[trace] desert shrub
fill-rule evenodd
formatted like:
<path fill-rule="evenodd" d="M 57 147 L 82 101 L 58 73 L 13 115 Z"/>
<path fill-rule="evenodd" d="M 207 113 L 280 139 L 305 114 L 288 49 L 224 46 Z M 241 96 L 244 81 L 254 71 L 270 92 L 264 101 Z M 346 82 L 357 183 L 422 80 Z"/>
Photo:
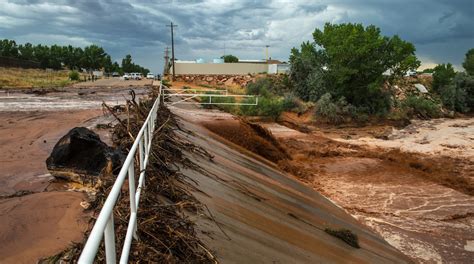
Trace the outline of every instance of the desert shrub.
<path fill-rule="evenodd" d="M 251 95 L 258 95 L 266 97 L 269 97 L 272 84 L 272 80 L 269 78 L 260 78 L 253 82 L 248 84 L 246 88 L 247 89 L 247 93 Z"/>
<path fill-rule="evenodd" d="M 202 104 L 202 107 L 205 108 L 209 109 L 213 108 L 217 108 L 223 111 L 225 111 L 231 113 L 237 113 L 238 109 L 236 105 L 230 105 L 230 103 L 234 103 L 236 102 L 235 97 L 228 97 L 214 96 L 210 99 L 213 104 Z M 199 98 L 201 102 L 205 103 L 209 102 L 210 98 L 210 96 L 203 96 Z M 206 92 L 206 94 L 216 94 L 216 92 Z"/>
<path fill-rule="evenodd" d="M 285 111 L 289 111 L 301 114 L 305 113 L 308 109 L 308 105 L 311 105 L 311 103 L 306 103 L 296 96 L 292 94 L 289 94 L 284 97 L 282 104 L 283 104 L 283 110 Z"/>
<path fill-rule="evenodd" d="M 78 81 L 80 80 L 80 76 L 79 72 L 78 72 L 74 70 L 75 71 L 70 71 L 69 74 L 69 79 L 72 81 Z"/>
<path fill-rule="evenodd" d="M 325 120 L 326 122 L 334 124 L 339 124 L 348 121 L 353 121 L 357 122 L 362 123 L 367 121 L 369 117 L 367 109 L 362 107 L 356 107 L 346 101 L 344 97 L 335 100 L 330 93 L 326 93 L 317 101 L 315 111 L 315 115 Z"/>
<path fill-rule="evenodd" d="M 316 115 L 320 116 L 326 119 L 330 122 L 333 123 L 340 122 L 342 121 L 340 116 L 339 113 L 337 105 L 333 102 L 331 93 L 326 93 L 318 100 L 316 106 L 315 111 Z"/>
<path fill-rule="evenodd" d="M 453 111 L 463 112 L 467 112 L 474 109 L 474 76 L 468 75 L 464 73 L 457 73 L 450 84 L 445 85 L 438 88 L 438 92 L 442 101 L 444 106 L 449 109 Z"/>
<path fill-rule="evenodd" d="M 449 85 L 452 81 L 456 74 L 454 70 L 454 69 L 450 63 L 446 64 L 442 64 L 438 65 L 434 68 L 433 78 L 433 81 L 432 85 L 433 89 L 436 93 L 440 93 L 440 89 L 445 86 Z"/>
<path fill-rule="evenodd" d="M 258 105 L 254 106 L 248 105 L 242 105 L 240 108 L 240 114 L 247 116 L 262 116 L 269 117 L 276 120 L 285 109 L 284 105 L 284 101 L 282 98 L 272 97 L 259 97 Z M 249 98 L 242 101 L 243 102 L 253 103 L 254 99 Z"/>
<path fill-rule="evenodd" d="M 267 97 L 274 96 L 281 96 L 287 93 L 290 93 L 292 89 L 292 84 L 290 80 L 287 75 L 273 75 L 270 77 L 258 78 L 255 82 L 249 83 L 246 88 L 248 94 L 259 95 Z"/>
<path fill-rule="evenodd" d="M 168 81 L 170 80 L 162 79 L 161 81 L 162 85 L 163 85 L 169 88 L 172 86 L 170 82 Z"/>
<path fill-rule="evenodd" d="M 333 236 L 342 240 L 346 243 L 355 248 L 360 248 L 358 241 L 358 236 L 351 231 L 352 230 L 344 229 L 337 229 L 325 228 L 325 232 Z"/>
<path fill-rule="evenodd" d="M 401 107 L 406 113 L 408 117 L 412 117 L 416 116 L 416 117 L 424 119 L 435 118 L 440 117 L 441 113 L 440 106 L 436 103 L 431 100 L 421 97 L 411 95 L 401 102 Z"/>
<path fill-rule="evenodd" d="M 474 48 L 472 48 L 466 53 L 465 58 L 465 59 L 462 65 L 464 68 L 467 74 L 472 75 L 474 75 Z"/>

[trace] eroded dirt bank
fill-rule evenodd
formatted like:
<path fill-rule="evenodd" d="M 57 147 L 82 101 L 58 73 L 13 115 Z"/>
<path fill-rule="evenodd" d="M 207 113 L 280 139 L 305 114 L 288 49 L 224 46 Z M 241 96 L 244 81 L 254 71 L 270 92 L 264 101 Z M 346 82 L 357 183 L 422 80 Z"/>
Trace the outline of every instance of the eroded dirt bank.
<path fill-rule="evenodd" d="M 421 122 L 419 126 L 413 125 L 389 135 L 395 141 L 373 139 L 366 136 L 360 141 L 356 139 L 346 140 L 339 136 L 347 134 L 344 130 L 331 132 L 332 140 L 319 131 L 305 134 L 277 124 L 262 124 L 277 137 L 280 145 L 291 158 L 287 160 L 268 155 L 268 151 L 262 151 L 255 147 L 258 142 L 249 137 L 240 137 L 242 125 L 237 122 L 213 121 L 205 122 L 205 126 L 216 133 L 250 150 L 278 163 L 280 168 L 291 173 L 304 182 L 338 204 L 364 224 L 370 227 L 390 243 L 417 262 L 426 263 L 470 263 L 474 257 L 473 247 L 474 227 L 474 163 L 472 157 L 467 152 L 457 156 L 458 149 L 449 148 L 444 152 L 438 148 L 453 141 L 465 143 L 460 149 L 471 149 L 470 133 L 458 129 L 472 129 L 468 124 L 473 121 L 459 120 L 457 126 L 449 119 L 447 125 L 438 120 L 436 124 L 449 128 L 455 128 L 456 135 L 443 135 L 446 131 L 430 133 L 428 137 L 437 139 L 423 144 L 426 149 L 430 147 L 438 150 L 434 153 L 418 151 L 405 152 L 419 137 L 426 138 L 423 129 L 427 128 L 433 131 L 433 125 Z M 383 142 L 379 144 L 368 145 L 363 142 Z M 382 143 L 397 147 L 393 148 L 382 147 Z M 358 134 L 352 131 L 352 137 L 357 138 Z M 438 139 L 442 136 L 444 140 Z"/>

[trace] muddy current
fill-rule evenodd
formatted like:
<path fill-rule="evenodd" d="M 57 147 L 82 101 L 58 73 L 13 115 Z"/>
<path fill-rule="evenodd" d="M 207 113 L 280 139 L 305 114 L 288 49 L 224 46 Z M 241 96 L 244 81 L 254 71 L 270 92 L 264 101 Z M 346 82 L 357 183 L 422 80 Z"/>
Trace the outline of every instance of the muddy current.
<path fill-rule="evenodd" d="M 290 158 L 286 160 L 272 159 L 281 168 L 321 193 L 343 208 L 361 222 L 379 234 L 393 246 L 418 263 L 471 263 L 474 258 L 474 174 L 474 161 L 472 156 L 468 155 L 474 148 L 470 132 L 472 120 L 457 120 L 457 125 L 451 120 L 437 120 L 430 124 L 417 122 L 406 131 L 394 131 L 393 142 L 386 140 L 377 144 L 366 144 L 377 140 L 366 139 L 346 141 L 340 138 L 329 138 L 322 133 L 317 132 L 303 133 L 274 123 L 261 124 L 271 131 Z M 222 131 L 221 123 L 207 123 L 206 127 L 216 133 L 228 138 L 236 144 L 236 137 Z M 450 136 L 455 143 L 449 141 L 449 137 L 443 127 L 455 128 L 456 135 Z M 414 142 L 420 142 L 420 137 L 424 139 L 422 151 L 418 151 Z M 240 145 L 245 147 L 249 141 L 248 137 Z M 427 152 L 431 143 L 435 153 Z M 455 149 L 448 146 L 464 144 Z M 230 130 L 230 124 L 225 124 L 226 131 Z M 433 131 L 441 130 L 442 137 Z M 257 148 L 256 152 L 263 152 Z"/>

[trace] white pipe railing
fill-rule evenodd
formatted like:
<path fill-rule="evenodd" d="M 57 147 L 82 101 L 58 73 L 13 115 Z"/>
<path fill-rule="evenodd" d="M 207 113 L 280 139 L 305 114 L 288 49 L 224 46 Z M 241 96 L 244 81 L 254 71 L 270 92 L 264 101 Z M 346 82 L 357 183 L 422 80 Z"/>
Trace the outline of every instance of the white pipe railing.
<path fill-rule="evenodd" d="M 116 263 L 116 255 L 115 236 L 113 216 L 114 208 L 116 204 L 125 180 L 128 176 L 130 199 L 130 217 L 126 234 L 120 258 L 120 263 L 127 263 L 133 238 L 137 239 L 137 213 L 141 191 L 145 184 L 145 170 L 148 163 L 151 146 L 157 113 L 159 107 L 162 87 L 161 82 L 160 84 L 158 96 L 155 101 L 127 156 L 112 188 L 107 198 L 93 227 L 78 261 L 79 264 L 93 263 L 103 237 L 104 238 L 106 257 L 106 263 Z M 135 190 L 135 158 L 138 154 L 139 165 L 140 171 L 137 188 Z"/>

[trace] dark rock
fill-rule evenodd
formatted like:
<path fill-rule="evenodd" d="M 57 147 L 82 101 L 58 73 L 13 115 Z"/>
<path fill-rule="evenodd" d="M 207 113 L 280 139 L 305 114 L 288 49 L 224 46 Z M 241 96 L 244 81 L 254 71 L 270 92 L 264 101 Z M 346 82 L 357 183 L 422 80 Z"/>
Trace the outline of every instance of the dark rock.
<path fill-rule="evenodd" d="M 51 154 L 46 161 L 47 167 L 51 174 L 55 177 L 81 183 L 88 183 L 95 184 L 100 176 L 114 174 L 118 173 L 124 160 L 125 156 L 121 151 L 110 147 L 100 140 L 100 137 L 92 131 L 83 127 L 76 127 L 71 130 L 57 142 Z"/>

